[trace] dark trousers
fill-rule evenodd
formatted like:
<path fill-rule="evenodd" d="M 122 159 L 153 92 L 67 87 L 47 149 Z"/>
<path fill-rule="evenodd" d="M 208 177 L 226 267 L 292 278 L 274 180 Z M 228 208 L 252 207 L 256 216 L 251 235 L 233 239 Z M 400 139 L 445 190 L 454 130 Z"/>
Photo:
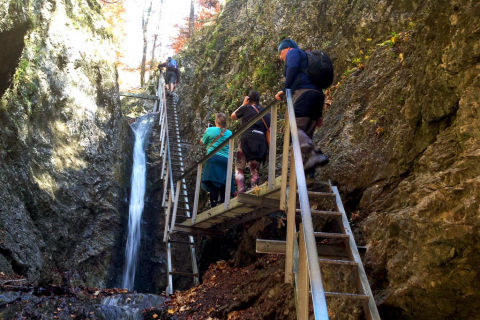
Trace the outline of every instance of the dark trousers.
<path fill-rule="evenodd" d="M 205 181 L 207 182 L 203 182 L 208 186 L 210 190 L 209 194 L 211 206 L 212 208 L 216 206 L 217 204 L 222 203 L 225 201 L 225 185 L 223 185 L 219 188 L 214 184 L 209 181 Z"/>
<path fill-rule="evenodd" d="M 315 131 L 318 120 L 321 118 L 323 109 L 324 99 L 323 93 L 319 91 L 310 89 L 300 89 L 295 91 L 293 98 L 297 126 L 300 145 L 302 152 L 302 156 L 304 163 L 313 152 L 322 152 L 315 147 L 312 139 Z"/>

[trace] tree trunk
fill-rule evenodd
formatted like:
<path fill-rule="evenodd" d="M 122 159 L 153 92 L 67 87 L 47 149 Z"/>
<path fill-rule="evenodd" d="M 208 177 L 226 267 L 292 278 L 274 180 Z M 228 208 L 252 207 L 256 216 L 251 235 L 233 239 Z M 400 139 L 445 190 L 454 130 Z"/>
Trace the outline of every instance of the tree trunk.
<path fill-rule="evenodd" d="M 192 0 L 191 1 L 190 15 L 189 20 L 189 38 L 191 38 L 193 37 L 195 17 L 194 16 L 194 1 Z"/>
<path fill-rule="evenodd" d="M 147 40 L 147 33 L 148 25 L 152 8 L 152 0 L 149 0 L 149 5 L 147 11 L 144 10 L 142 16 L 142 23 L 143 45 L 143 49 L 141 66 L 140 79 L 141 86 L 143 87 L 145 83 L 145 73 L 146 57 L 148 41 Z"/>
<path fill-rule="evenodd" d="M 152 73 L 155 68 L 155 62 L 154 64 L 155 54 L 156 44 L 158 36 L 158 34 L 155 34 L 154 37 L 154 41 L 153 41 L 151 57 L 150 68 L 150 75 L 151 77 Z"/>

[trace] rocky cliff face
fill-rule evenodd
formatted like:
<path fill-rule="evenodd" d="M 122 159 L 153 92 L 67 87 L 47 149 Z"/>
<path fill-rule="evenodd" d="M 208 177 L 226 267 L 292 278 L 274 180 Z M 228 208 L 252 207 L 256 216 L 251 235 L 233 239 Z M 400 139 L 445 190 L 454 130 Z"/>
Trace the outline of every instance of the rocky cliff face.
<path fill-rule="evenodd" d="M 0 42 L 4 44 L 0 53 L 0 181 L 0 271 L 6 273 L 18 273 L 32 280 L 71 280 L 78 284 L 106 286 L 108 270 L 114 267 L 114 252 L 122 253 L 120 248 L 128 181 L 128 165 L 131 136 L 128 125 L 121 115 L 112 47 L 100 15 L 100 8 L 96 1 L 16 1 L 2 0 L 0 4 Z"/>
<path fill-rule="evenodd" d="M 324 115 L 324 126 L 316 133 L 316 142 L 331 158 L 330 166 L 317 171 L 317 179 L 331 179 L 339 185 L 352 215 L 352 224 L 356 230 L 357 241 L 368 246 L 366 263 L 372 286 L 384 318 L 435 319 L 474 319 L 480 305 L 478 285 L 480 206 L 480 170 L 478 164 L 480 153 L 480 19 L 480 4 L 476 1 L 423 1 L 385 0 L 333 1 L 240 0 L 228 2 L 216 25 L 204 28 L 181 54 L 180 60 L 186 70 L 182 87 L 182 104 L 193 109 L 185 119 L 191 124 L 194 116 L 199 117 L 199 132 L 203 128 L 210 113 L 219 110 L 231 113 L 241 102 L 241 98 L 250 87 L 262 92 L 264 103 L 270 102 L 281 87 L 281 65 L 275 49 L 282 36 L 292 37 L 304 48 L 321 48 L 327 51 L 334 61 L 337 84 L 328 91 L 328 108 Z M 195 140 L 192 131 L 184 130 Z"/>

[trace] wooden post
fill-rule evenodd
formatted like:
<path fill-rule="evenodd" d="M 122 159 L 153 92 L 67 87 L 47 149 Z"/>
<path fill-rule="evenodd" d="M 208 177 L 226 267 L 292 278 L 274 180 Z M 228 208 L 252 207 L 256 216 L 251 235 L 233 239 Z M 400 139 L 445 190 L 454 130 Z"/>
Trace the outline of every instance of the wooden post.
<path fill-rule="evenodd" d="M 194 285 L 199 285 L 199 272 L 197 262 L 195 256 L 196 258 L 196 252 L 195 248 L 194 239 L 192 235 L 189 235 L 188 237 L 190 245 L 189 245 L 191 253 L 192 259 L 192 270 L 195 275 L 194 278 Z"/>
<path fill-rule="evenodd" d="M 293 151 L 292 156 L 290 168 L 289 180 L 288 203 L 287 213 L 286 242 L 285 274 L 285 283 L 293 283 L 293 259 L 294 247 L 295 225 L 296 203 L 297 184 L 296 183 L 296 173 L 294 164 Z"/>
<path fill-rule="evenodd" d="M 192 217 L 192 224 L 194 223 L 198 212 L 199 195 L 200 191 L 201 182 L 202 172 L 202 163 L 200 163 L 198 164 L 196 181 L 195 192 L 194 201 Z"/>
<path fill-rule="evenodd" d="M 163 112 L 161 122 L 162 122 L 161 133 L 161 140 L 160 153 L 166 153 L 165 150 L 165 144 L 166 134 L 166 130 L 168 130 L 165 119 L 166 119 L 166 112 Z"/>
<path fill-rule="evenodd" d="M 298 299 L 297 314 L 297 319 L 302 320 L 308 320 L 309 312 L 309 291 L 308 268 L 305 239 L 304 236 L 303 226 L 304 225 L 300 224 L 299 231 L 299 251 L 298 274 L 298 290 L 297 295 Z"/>
<path fill-rule="evenodd" d="M 277 124 L 277 105 L 274 105 L 271 109 L 270 137 L 269 155 L 268 174 L 268 191 L 273 190 L 275 183 L 275 178 L 276 156 L 276 146 Z"/>
<path fill-rule="evenodd" d="M 166 295 L 168 296 L 172 294 L 173 294 L 173 286 L 172 271 L 172 266 L 171 249 L 170 242 L 167 242 L 166 246 L 167 252 L 167 281 L 168 285 L 166 291 Z"/>
<path fill-rule="evenodd" d="M 179 197 L 181 186 L 181 180 L 178 180 L 177 183 L 175 192 L 175 196 L 174 205 L 171 223 L 170 232 L 171 232 L 174 230 L 176 218 L 176 213 L 177 213 Z"/>
<path fill-rule="evenodd" d="M 165 178 L 163 177 L 167 174 L 165 172 L 166 166 L 166 152 L 161 152 L 163 153 L 162 158 L 162 165 L 161 174 L 161 178 Z M 164 180 L 164 183 L 167 184 L 167 180 Z"/>
<path fill-rule="evenodd" d="M 234 139 L 230 139 L 229 144 L 229 153 L 227 169 L 227 173 L 225 191 L 225 201 L 224 203 L 225 209 L 228 209 L 229 204 L 230 200 L 231 189 L 232 179 L 233 159 L 234 145 Z"/>
<path fill-rule="evenodd" d="M 165 207 L 167 193 L 168 189 L 169 181 L 169 171 L 170 170 L 166 169 L 166 173 L 164 181 L 164 190 L 162 200 L 162 207 Z M 168 163 L 167 166 L 168 168 Z"/>
<path fill-rule="evenodd" d="M 288 169 L 290 138 L 290 128 L 288 116 L 288 111 L 285 116 L 285 127 L 283 145 L 282 163 L 281 174 L 282 179 L 281 181 L 280 204 L 280 210 L 286 211 L 286 190 L 288 178 Z"/>
<path fill-rule="evenodd" d="M 165 214 L 165 221 L 164 232 L 164 236 L 163 241 L 166 242 L 167 242 L 168 238 L 168 228 L 170 212 L 172 202 L 172 198 L 173 198 L 172 192 L 170 192 L 169 195 L 167 208 Z"/>

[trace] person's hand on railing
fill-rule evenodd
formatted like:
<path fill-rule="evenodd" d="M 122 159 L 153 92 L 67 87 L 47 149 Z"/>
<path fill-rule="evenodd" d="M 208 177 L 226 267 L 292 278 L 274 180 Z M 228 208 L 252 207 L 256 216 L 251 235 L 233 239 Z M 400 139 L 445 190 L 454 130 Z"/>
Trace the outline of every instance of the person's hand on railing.
<path fill-rule="evenodd" d="M 275 99 L 279 101 L 280 101 L 282 100 L 284 95 L 284 91 L 280 91 L 275 95 Z"/>

